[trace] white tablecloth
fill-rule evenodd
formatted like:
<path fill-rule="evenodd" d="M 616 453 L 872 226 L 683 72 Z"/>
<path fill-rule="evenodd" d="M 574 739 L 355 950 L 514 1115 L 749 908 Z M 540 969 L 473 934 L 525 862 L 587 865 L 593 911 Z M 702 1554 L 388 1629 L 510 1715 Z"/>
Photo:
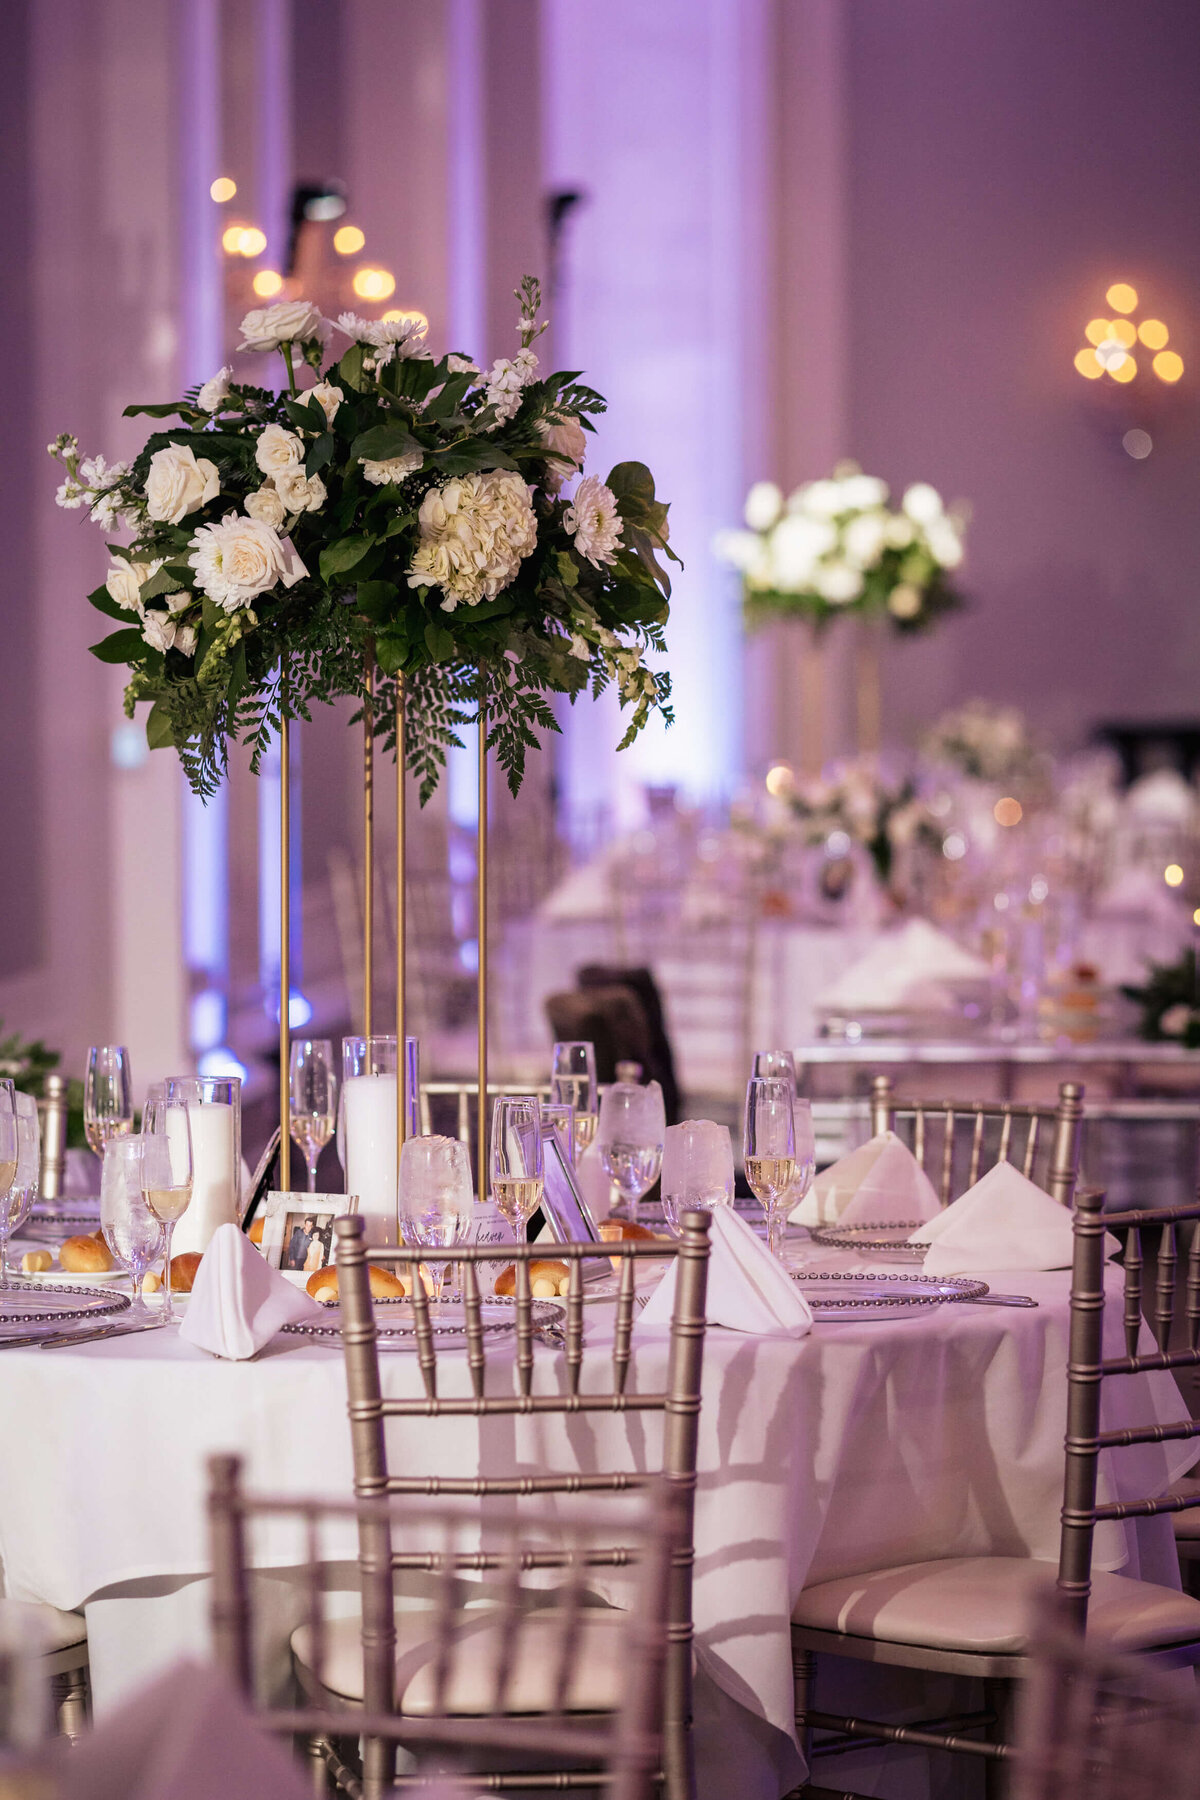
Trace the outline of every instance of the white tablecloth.
<path fill-rule="evenodd" d="M 788 1620 L 804 1583 L 901 1561 L 965 1554 L 1057 1556 L 1065 1398 L 1068 1275 L 1022 1273 L 992 1277 L 995 1289 L 1033 1294 L 1037 1310 L 947 1306 L 904 1321 L 818 1325 L 805 1340 L 753 1339 L 715 1328 L 706 1342 L 696 1526 L 695 1611 L 704 1700 L 698 1711 L 702 1795 L 779 1796 L 796 1778 Z M 243 1454 L 251 1489 L 344 1496 L 352 1480 L 341 1356 L 333 1349 L 281 1339 L 253 1363 L 225 1364 L 189 1347 L 172 1330 L 71 1350 L 2 1352 L 0 1391 L 0 1552 L 10 1593 L 87 1611 L 97 1707 L 101 1711 L 181 1650 L 203 1642 L 204 1457 L 217 1450 Z M 660 1456 L 659 1421 L 645 1415 L 391 1422 L 393 1466 L 413 1472 L 496 1472 L 567 1459 L 584 1467 L 655 1466 Z M 1169 1520 L 1137 1530 L 1107 1525 L 1097 1537 L 1097 1565 L 1177 1582 Z M 1195 1458 L 1189 1444 L 1123 1450 L 1105 1475 L 1111 1492 L 1159 1492 Z M 1108 1384 L 1108 1425 L 1185 1415 L 1174 1381 L 1161 1375 Z M 664 1382 L 666 1336 L 641 1328 L 633 1372 L 639 1387 Z M 410 1354 L 383 1358 L 386 1392 L 418 1392 L 419 1372 Z M 282 1571 L 297 1561 L 295 1543 L 280 1536 L 258 1542 L 258 1563 Z M 274 1613 L 284 1634 L 291 1616 L 287 1575 L 279 1575 Z M 555 1383 L 559 1359 L 539 1349 L 537 1379 Z M 462 1358 L 444 1367 L 443 1392 L 467 1381 Z M 594 1308 L 588 1336 L 606 1332 L 608 1309 Z M 1120 1308 L 1109 1306 L 1116 1349 Z"/>

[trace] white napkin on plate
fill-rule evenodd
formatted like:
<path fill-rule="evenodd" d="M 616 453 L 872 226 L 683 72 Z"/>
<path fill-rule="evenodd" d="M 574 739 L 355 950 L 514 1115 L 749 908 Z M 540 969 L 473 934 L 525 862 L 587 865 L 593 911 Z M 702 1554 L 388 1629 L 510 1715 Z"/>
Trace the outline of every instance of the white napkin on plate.
<path fill-rule="evenodd" d="M 247 1359 L 255 1355 L 285 1324 L 327 1318 L 328 1312 L 273 1269 L 238 1226 L 228 1222 L 217 1229 L 200 1264 L 179 1336 L 214 1355 L 235 1360 Z"/>
<path fill-rule="evenodd" d="M 797 1284 L 731 1205 L 712 1207 L 706 1313 L 707 1323 L 758 1335 L 796 1337 L 806 1335 L 812 1328 L 812 1313 Z M 674 1261 L 640 1315 L 639 1323 L 669 1326 L 674 1303 L 677 1266 Z"/>
<path fill-rule="evenodd" d="M 1051 1270 L 1071 1267 L 1073 1255 L 1072 1213 L 1006 1162 L 1000 1162 L 952 1204 L 911 1234 L 909 1242 L 929 1244 L 922 1272 L 936 1276 L 976 1273 L 991 1270 Z M 1106 1233 L 1106 1256 L 1114 1255 L 1120 1246 Z"/>
<path fill-rule="evenodd" d="M 939 1211 L 938 1197 L 926 1173 L 906 1144 L 891 1130 L 874 1137 L 821 1172 L 807 1195 L 790 1213 L 790 1222 L 811 1227 L 836 1223 L 898 1223 L 931 1220 Z"/>
<path fill-rule="evenodd" d="M 987 965 L 923 919 L 913 919 L 897 930 L 887 932 L 863 957 L 817 995 L 816 1005 L 823 1009 L 889 1010 L 907 1006 L 946 1011 L 954 1008 L 953 984 L 986 982 L 990 974 Z"/>

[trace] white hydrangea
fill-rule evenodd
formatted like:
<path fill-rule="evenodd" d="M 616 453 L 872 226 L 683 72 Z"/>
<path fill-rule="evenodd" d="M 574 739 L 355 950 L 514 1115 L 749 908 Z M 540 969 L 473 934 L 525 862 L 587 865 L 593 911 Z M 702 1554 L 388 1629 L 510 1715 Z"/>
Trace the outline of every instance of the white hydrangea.
<path fill-rule="evenodd" d="M 514 359 L 496 359 L 488 375 L 486 390 L 486 401 L 496 409 L 496 420 L 492 428 L 511 419 L 520 409 L 522 390 L 535 380 L 540 360 L 533 351 L 527 348 L 519 351 Z"/>
<path fill-rule="evenodd" d="M 196 575 L 197 586 L 229 613 L 249 605 L 254 598 L 280 584 L 290 588 L 308 572 L 289 541 L 282 538 L 263 521 L 230 513 L 223 520 L 200 527 L 189 543 L 193 553 L 188 560 Z"/>
<path fill-rule="evenodd" d="M 565 511 L 563 521 L 564 529 L 575 538 L 575 546 L 579 553 L 596 567 L 615 563 L 622 536 L 622 525 L 614 493 L 597 476 L 587 476 L 579 483 L 570 506 Z"/>
<path fill-rule="evenodd" d="M 426 493 L 419 512 L 420 541 L 409 574 L 409 587 L 435 586 L 443 590 L 442 610 L 452 611 L 461 603 L 471 605 L 495 596 L 513 582 L 522 561 L 537 545 L 537 525 L 531 502 L 531 489 L 516 472 L 502 470 L 455 477 Z"/>
<path fill-rule="evenodd" d="M 424 453 L 418 449 L 385 460 L 360 459 L 364 479 L 369 483 L 380 486 L 399 482 L 418 470 L 424 461 Z"/>

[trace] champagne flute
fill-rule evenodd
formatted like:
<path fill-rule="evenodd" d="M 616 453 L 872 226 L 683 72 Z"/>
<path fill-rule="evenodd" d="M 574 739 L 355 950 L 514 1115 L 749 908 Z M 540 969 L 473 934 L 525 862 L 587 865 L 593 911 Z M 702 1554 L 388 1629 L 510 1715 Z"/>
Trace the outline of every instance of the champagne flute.
<path fill-rule="evenodd" d="M 794 1093 L 796 1092 L 796 1073 L 794 1055 L 790 1050 L 769 1050 L 756 1053 L 753 1060 L 752 1077 L 767 1078 L 783 1077 L 789 1079 Z"/>
<path fill-rule="evenodd" d="M 147 1203 L 142 1186 L 142 1139 L 126 1135 L 113 1138 L 105 1145 L 102 1169 L 100 1217 L 103 1237 L 113 1257 L 131 1276 L 133 1297 L 131 1315 L 141 1325 L 152 1317 L 142 1298 L 141 1289 L 145 1271 L 162 1253 L 166 1228 Z"/>
<path fill-rule="evenodd" d="M 747 1181 L 766 1214 L 769 1246 L 773 1255 L 783 1260 L 783 1225 L 787 1209 L 781 1205 L 797 1173 L 796 1140 L 792 1086 L 786 1077 L 752 1077 L 747 1086 L 744 1133 L 744 1164 Z"/>
<path fill-rule="evenodd" d="M 132 1133 L 134 1120 L 130 1059 L 127 1047 L 116 1045 L 99 1045 L 89 1048 L 84 1089 L 85 1136 L 93 1153 L 101 1157 L 109 1140 Z"/>
<path fill-rule="evenodd" d="M 309 1193 L 316 1192 L 316 1172 L 321 1150 L 332 1138 L 337 1116 L 338 1080 L 331 1041 L 298 1039 L 291 1044 L 289 1073 L 291 1109 L 291 1135 L 305 1158 Z"/>
<path fill-rule="evenodd" d="M 466 1240 L 473 1222 L 473 1192 L 470 1159 L 466 1144 L 446 1136 L 420 1136 L 406 1139 L 401 1151 L 398 1188 L 398 1220 L 404 1242 L 435 1248 L 449 1248 Z M 434 1304 L 440 1302 L 449 1265 L 442 1260 L 429 1264 Z"/>
<path fill-rule="evenodd" d="M 491 1177 L 493 1200 L 512 1230 L 516 1242 L 524 1241 L 526 1223 L 541 1202 L 544 1185 L 544 1160 L 540 1102 L 536 1096 L 498 1096 L 493 1105 L 491 1143 Z"/>
<path fill-rule="evenodd" d="M 665 1220 L 674 1235 L 682 1236 L 681 1215 L 688 1211 L 733 1204 L 734 1186 L 733 1151 L 728 1127 L 706 1120 L 689 1120 L 665 1129 L 662 1159 L 662 1201 Z"/>
<path fill-rule="evenodd" d="M 598 1122 L 598 1088 L 594 1046 L 590 1041 L 557 1041 L 553 1044 L 551 1074 L 551 1098 L 553 1102 L 572 1105 L 575 1111 L 574 1128 L 575 1156 L 580 1157 L 595 1138 Z"/>
<path fill-rule="evenodd" d="M 174 1320 L 171 1261 L 171 1247 L 175 1225 L 191 1203 L 193 1187 L 193 1161 L 189 1112 L 186 1102 L 178 1098 L 167 1099 L 165 1092 L 162 1098 L 149 1097 L 143 1115 L 141 1178 L 142 1191 L 150 1211 L 165 1228 L 163 1318 L 166 1323 Z"/>
<path fill-rule="evenodd" d="M 29 1159 L 27 1114 L 23 1116 L 22 1103 L 33 1110 L 32 1133 L 33 1187 L 36 1191 L 39 1143 L 36 1104 L 29 1096 L 17 1093 L 11 1080 L 0 1081 L 0 1286 L 7 1286 L 11 1272 L 8 1265 L 8 1240 L 27 1215 L 33 1191 L 25 1192 L 24 1178 Z"/>
<path fill-rule="evenodd" d="M 665 1109 L 660 1085 L 655 1080 L 645 1085 L 621 1081 L 607 1088 L 601 1100 L 597 1136 L 601 1166 L 618 1190 L 619 1200 L 610 1208 L 611 1216 L 624 1218 L 656 1181 L 660 1172 L 665 1136 Z"/>
<path fill-rule="evenodd" d="M 574 1167 L 577 1151 L 575 1132 L 576 1115 L 573 1105 L 557 1102 L 543 1102 L 541 1106 L 541 1116 L 543 1127 L 550 1127 L 568 1163 Z"/>

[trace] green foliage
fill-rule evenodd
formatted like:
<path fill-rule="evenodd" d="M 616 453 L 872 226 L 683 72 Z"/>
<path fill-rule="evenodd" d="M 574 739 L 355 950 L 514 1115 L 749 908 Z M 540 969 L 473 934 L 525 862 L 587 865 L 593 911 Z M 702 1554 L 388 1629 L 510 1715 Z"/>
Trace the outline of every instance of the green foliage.
<path fill-rule="evenodd" d="M 1196 952 L 1189 947 L 1173 964 L 1149 963 L 1145 984 L 1123 986 L 1120 991 L 1140 1008 L 1139 1035 L 1145 1040 L 1178 1042 L 1190 1049 L 1200 1048 L 1200 990 Z"/>
<path fill-rule="evenodd" d="M 16 1089 L 38 1100 L 45 1099 L 45 1077 L 59 1068 L 62 1053 L 49 1049 L 42 1039 L 24 1040 L 18 1032 L 0 1038 L 0 1077 L 12 1080 Z M 71 1078 L 68 1082 L 68 1147 L 79 1148 L 85 1145 L 82 1083 Z"/>

